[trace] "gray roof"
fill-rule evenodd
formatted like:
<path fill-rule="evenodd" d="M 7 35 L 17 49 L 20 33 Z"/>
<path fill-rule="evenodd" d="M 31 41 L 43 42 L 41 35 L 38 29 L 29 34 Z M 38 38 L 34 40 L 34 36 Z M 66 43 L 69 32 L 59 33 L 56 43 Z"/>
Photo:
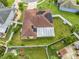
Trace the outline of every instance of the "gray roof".
<path fill-rule="evenodd" d="M 15 13 L 14 9 L 8 8 L 3 8 L 1 9 L 0 10 L 0 17 L 2 17 L 2 19 L 4 22 L 5 23 L 1 26 L 0 27 L 0 33 L 6 33 L 4 32 L 8 29 L 7 28 L 11 23 L 14 17 Z"/>
<path fill-rule="evenodd" d="M 0 10 L 0 16 L 3 20 L 5 22 L 11 11 L 11 9 L 9 9 L 5 8 L 7 9 L 3 8 L 1 9 Z"/>

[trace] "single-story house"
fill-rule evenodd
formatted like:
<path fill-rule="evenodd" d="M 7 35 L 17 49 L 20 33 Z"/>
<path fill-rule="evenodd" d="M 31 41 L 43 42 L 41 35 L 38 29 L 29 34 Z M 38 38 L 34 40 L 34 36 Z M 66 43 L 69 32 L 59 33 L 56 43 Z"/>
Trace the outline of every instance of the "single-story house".
<path fill-rule="evenodd" d="M 58 52 L 57 52 L 60 57 L 62 57 L 66 54 L 68 53 L 66 49 L 67 48 L 64 48 L 62 49 Z"/>
<path fill-rule="evenodd" d="M 59 50 L 60 51 L 57 51 L 58 56 L 62 59 L 79 59 L 79 41 L 77 41 L 72 44 Z"/>
<path fill-rule="evenodd" d="M 36 9 L 28 9 L 30 10 L 26 10 L 24 14 L 24 21 L 22 29 L 21 37 L 24 39 L 29 38 L 27 37 L 31 38 L 42 37 L 54 37 L 55 36 L 54 29 L 53 20 L 52 15 L 50 11 L 40 11 Z"/>
<path fill-rule="evenodd" d="M 14 9 L 10 8 L 0 8 L 0 37 L 4 37 L 7 31 L 7 30 L 11 24 L 12 20 L 13 21 L 15 14 Z"/>
<path fill-rule="evenodd" d="M 58 4 L 58 6 L 60 10 L 69 12 L 73 12 L 74 13 L 79 12 L 79 3 L 78 5 L 76 0 L 58 0 L 57 4 L 58 2 L 57 6 Z"/>

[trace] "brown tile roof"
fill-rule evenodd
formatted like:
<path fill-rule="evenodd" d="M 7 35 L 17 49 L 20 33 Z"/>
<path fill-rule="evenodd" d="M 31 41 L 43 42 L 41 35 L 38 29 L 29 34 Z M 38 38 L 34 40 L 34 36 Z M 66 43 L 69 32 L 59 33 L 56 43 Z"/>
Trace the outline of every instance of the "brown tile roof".
<path fill-rule="evenodd" d="M 34 16 L 32 20 L 31 18 L 31 22 L 32 22 L 34 26 L 39 27 L 52 27 L 52 24 L 50 23 L 49 22 L 45 17 L 41 15 L 36 15 L 38 16 Z"/>
<path fill-rule="evenodd" d="M 44 15 L 37 15 L 35 14 L 39 11 L 34 9 L 32 10 L 27 10 L 25 13 L 24 18 L 24 22 L 26 20 L 30 20 L 30 23 L 31 21 L 33 25 L 37 27 L 52 27 L 52 25 L 47 19 Z M 47 12 L 46 11 L 46 13 L 47 13 Z M 26 21 L 26 23 L 27 23 L 27 22 Z"/>
<path fill-rule="evenodd" d="M 45 19 L 45 16 L 41 14 L 42 15 L 37 15 L 38 10 L 34 9 L 30 10 L 26 10 L 24 14 L 24 21 L 22 31 L 22 36 L 37 36 L 37 35 L 34 31 L 33 33 L 32 26 L 33 25 L 36 27 L 52 27 L 53 26 L 47 19 L 46 17 Z"/>
<path fill-rule="evenodd" d="M 25 19 L 24 24 L 22 32 L 22 35 L 25 36 L 36 36 L 36 33 L 33 32 L 31 27 L 32 23 L 31 24 L 30 20 L 26 20 Z"/>
<path fill-rule="evenodd" d="M 67 50 L 64 48 L 60 50 L 59 53 L 59 54 L 61 57 L 67 53 Z"/>

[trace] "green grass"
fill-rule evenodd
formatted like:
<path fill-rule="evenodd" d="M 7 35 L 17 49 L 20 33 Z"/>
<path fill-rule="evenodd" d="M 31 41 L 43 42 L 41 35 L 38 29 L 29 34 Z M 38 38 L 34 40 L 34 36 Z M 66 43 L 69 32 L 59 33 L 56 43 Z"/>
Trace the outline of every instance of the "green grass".
<path fill-rule="evenodd" d="M 68 20 L 73 24 L 76 25 L 74 24 L 79 24 L 79 15 L 73 14 L 75 13 L 66 12 L 58 10 L 57 6 L 52 3 L 48 3 L 48 1 L 46 1 L 40 5 L 38 5 L 39 10 L 40 9 L 45 9 L 43 10 L 48 9 L 52 11 L 52 14 L 59 14 L 66 18 Z"/>
<path fill-rule="evenodd" d="M 79 0 L 75 0 L 78 2 L 79 4 Z"/>
<path fill-rule="evenodd" d="M 52 59 L 59 59 L 59 58 L 56 52 L 56 49 L 54 48 L 51 49 L 50 45 L 48 48 L 49 58 Z"/>
<path fill-rule="evenodd" d="M 27 40 L 23 41 L 19 38 L 21 38 L 20 35 L 21 34 L 19 30 L 15 35 L 14 33 L 14 35 L 11 42 L 9 44 L 10 46 L 15 45 L 13 46 L 20 45 L 24 45 L 28 46 L 33 45 L 46 45 L 50 43 L 54 42 L 62 38 L 70 35 L 71 34 L 70 29 L 71 28 L 67 25 L 64 25 L 62 21 L 58 18 L 55 18 L 54 20 L 54 24 L 56 37 L 52 38 L 53 37 L 49 38 L 38 38 L 35 40 Z M 42 9 L 46 10 L 44 9 L 50 9 L 52 12 L 52 14 L 61 14 L 63 16 L 67 19 L 74 24 L 79 24 L 78 21 L 79 23 L 78 16 L 72 13 L 60 11 L 58 9 L 54 4 L 50 4 L 50 6 L 46 0 L 44 3 L 38 6 L 38 8 Z M 41 5 L 41 8 L 40 7 Z"/>
<path fill-rule="evenodd" d="M 64 25 L 62 21 L 58 18 L 55 18 L 54 20 L 54 24 L 56 37 L 52 38 L 53 37 L 49 38 L 38 38 L 35 40 L 29 40 L 23 41 L 19 38 L 21 38 L 20 35 L 20 33 L 21 35 L 20 30 L 15 33 L 13 37 L 11 43 L 10 41 L 8 45 L 11 46 L 21 46 L 19 45 L 24 46 L 39 45 L 46 45 L 50 43 L 54 42 L 64 37 L 69 36 L 70 36 L 71 32 L 70 31 L 71 28 L 67 25 Z M 58 9 L 55 5 L 51 4 L 50 7 L 48 3 L 47 5 L 47 2 L 45 2 L 39 6 L 43 7 L 40 9 L 50 9 L 51 10 L 53 14 L 61 14 L 63 16 L 75 25 L 75 24 L 79 24 L 78 21 L 79 23 L 79 18 L 78 20 L 79 16 L 72 13 L 60 11 Z M 45 54 L 45 49 L 43 48 L 27 48 L 25 51 L 26 54 L 24 54 L 30 58 L 28 59 L 47 59 L 46 52 Z M 61 42 L 59 42 L 55 44 L 50 46 L 49 49 L 49 54 L 51 59 L 51 57 L 54 59 L 59 59 L 59 58 L 56 53 L 56 51 L 57 51 L 65 47 L 66 45 Z M 74 38 L 74 41 L 77 41 L 75 39 L 77 38 Z M 52 50 L 50 48 L 54 48 Z"/>
<path fill-rule="evenodd" d="M 66 43 L 62 43 L 62 41 L 59 42 L 58 42 L 55 44 L 51 45 L 51 47 L 56 48 L 54 49 L 59 50 L 65 47 L 66 45 L 67 47 Z M 73 42 L 77 41 L 77 38 L 74 36 L 70 36 L 74 38 L 72 39 L 73 40 L 69 39 Z M 71 42 L 70 44 L 72 44 Z M 65 38 L 65 40 L 66 40 L 66 39 Z"/>
<path fill-rule="evenodd" d="M 44 48 L 27 48 L 26 50 L 26 54 L 29 58 L 30 59 L 47 59 L 47 56 Z"/>
<path fill-rule="evenodd" d="M 55 37 L 45 38 L 38 38 L 34 40 L 27 40 L 27 39 L 24 41 L 21 40 L 20 37 L 21 39 L 20 34 L 21 34 L 19 29 L 19 31 L 16 32 L 18 33 L 15 33 L 13 37 L 11 42 L 9 42 L 9 45 L 12 46 L 12 45 L 16 46 L 20 45 L 18 46 L 22 45 L 26 46 L 35 45 L 46 45 L 50 43 L 54 42 L 62 38 L 70 35 L 71 34 L 70 29 L 71 28 L 67 25 L 64 25 L 62 21 L 58 18 L 55 18 L 54 21 L 55 32 L 56 36 Z"/>
<path fill-rule="evenodd" d="M 7 0 L 8 4 L 8 8 L 9 6 L 10 8 L 15 0 Z"/>
<path fill-rule="evenodd" d="M 16 50 L 18 55 L 15 57 L 18 57 L 14 59 L 47 59 L 47 57 L 46 53 L 45 48 L 17 48 L 14 50 Z M 7 52 L 10 53 L 10 52 L 11 51 Z"/>
<path fill-rule="evenodd" d="M 67 45 L 65 45 L 67 44 L 62 42 L 62 41 L 60 41 L 54 44 L 49 46 L 49 50 L 48 50 L 50 58 L 53 56 L 57 57 L 56 58 L 56 59 L 60 59 L 57 54 L 57 50 L 58 52 L 59 50 L 69 45 L 69 44 Z M 71 44 L 76 41 L 78 41 L 76 37 L 73 35 L 69 37 L 71 37 L 74 39 L 69 39 L 72 41 L 72 43 L 70 43 Z M 66 39 L 65 38 L 65 40 L 66 40 Z M 54 58 L 53 57 L 53 59 L 54 59 Z"/>

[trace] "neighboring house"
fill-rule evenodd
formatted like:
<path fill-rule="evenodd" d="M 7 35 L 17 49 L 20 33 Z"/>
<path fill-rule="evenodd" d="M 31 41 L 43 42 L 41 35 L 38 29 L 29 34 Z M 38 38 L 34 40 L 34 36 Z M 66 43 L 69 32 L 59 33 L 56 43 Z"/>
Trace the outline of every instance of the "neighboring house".
<path fill-rule="evenodd" d="M 74 43 L 58 51 L 57 52 L 58 56 L 62 58 L 60 59 L 79 59 L 79 41 L 78 41 Z"/>
<path fill-rule="evenodd" d="M 74 13 L 79 12 L 79 5 L 78 5 L 76 0 L 58 0 L 58 5 L 60 10 L 64 11 L 73 12 Z"/>
<path fill-rule="evenodd" d="M 24 21 L 21 35 L 22 39 L 24 39 L 31 38 L 29 39 L 40 37 L 54 37 L 55 36 L 54 29 L 53 20 L 52 15 L 50 11 L 39 11 L 36 9 L 28 9 L 30 10 L 26 10 L 24 16 Z"/>
<path fill-rule="evenodd" d="M 7 8 L 0 8 L 0 37 L 5 37 L 7 30 L 9 27 L 14 18 L 15 13 L 14 10 L 15 9 Z"/>

